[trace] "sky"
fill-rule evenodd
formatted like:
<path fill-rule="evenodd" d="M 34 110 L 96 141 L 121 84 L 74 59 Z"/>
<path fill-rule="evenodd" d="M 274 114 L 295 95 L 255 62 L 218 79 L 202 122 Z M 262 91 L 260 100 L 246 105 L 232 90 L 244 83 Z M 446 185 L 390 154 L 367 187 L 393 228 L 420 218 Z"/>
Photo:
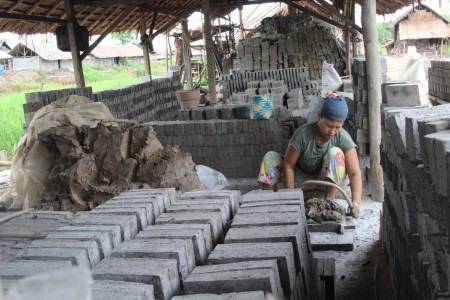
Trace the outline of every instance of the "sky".
<path fill-rule="evenodd" d="M 280 7 L 280 2 L 276 3 L 244 6 L 243 12 L 244 28 L 254 28 L 260 21 L 266 12 L 275 10 Z M 54 34 L 27 36 L 18 37 L 20 36 L 10 33 L 0 33 L 0 40 L 5 40 L 10 47 L 14 47 L 17 43 L 33 42 L 56 41 Z M 450 0 L 442 0 L 443 6 L 442 8 L 438 8 L 439 0 L 421 1 L 426 4 L 445 15 L 446 14 L 450 14 Z M 165 36 L 161 35 L 154 43 L 155 51 L 163 55 L 165 54 Z M 194 13 L 189 19 L 189 28 L 201 27 L 201 13 Z M 404 9 L 393 14 L 382 16 L 377 16 L 377 22 L 389 21 L 393 20 L 410 7 L 405 7 Z M 237 9 L 231 13 L 231 19 L 235 24 L 239 24 L 239 13 Z M 107 37 L 102 42 L 102 44 L 119 44 L 118 40 Z M 360 8 L 357 6 L 356 17 L 356 23 L 360 25 Z M 95 41 L 97 37 L 92 37 L 90 41 Z M 215 21 L 214 25 L 218 25 L 218 21 Z M 226 23 L 222 19 L 221 24 Z"/>

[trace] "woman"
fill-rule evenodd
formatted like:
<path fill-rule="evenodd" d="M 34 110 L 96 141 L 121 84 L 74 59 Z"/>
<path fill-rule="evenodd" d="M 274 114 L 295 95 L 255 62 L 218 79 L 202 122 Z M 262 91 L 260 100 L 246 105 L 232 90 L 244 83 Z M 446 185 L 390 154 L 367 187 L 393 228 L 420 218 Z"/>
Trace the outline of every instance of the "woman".
<path fill-rule="evenodd" d="M 348 109 L 345 99 L 332 94 L 326 98 L 318 117 L 318 121 L 304 125 L 297 129 L 290 140 L 286 153 L 284 157 L 276 152 L 269 152 L 264 156 L 258 181 L 266 189 L 276 190 L 279 181 L 283 179 L 284 187 L 291 189 L 309 180 L 319 180 L 332 182 L 342 187 L 350 185 L 354 207 L 351 211 L 353 217 L 358 218 L 360 214 L 360 205 L 362 194 L 362 182 L 356 146 L 351 137 L 342 127 L 348 113 Z M 327 186 L 325 196 L 326 200 L 334 200 L 338 188 Z"/>

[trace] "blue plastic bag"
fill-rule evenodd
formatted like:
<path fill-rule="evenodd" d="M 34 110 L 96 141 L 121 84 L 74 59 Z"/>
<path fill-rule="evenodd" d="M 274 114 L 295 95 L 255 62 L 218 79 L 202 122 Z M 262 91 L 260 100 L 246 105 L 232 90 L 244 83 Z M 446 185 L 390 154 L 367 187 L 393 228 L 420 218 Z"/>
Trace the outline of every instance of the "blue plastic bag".
<path fill-rule="evenodd" d="M 274 117 L 274 107 L 271 93 L 263 95 L 257 95 L 253 96 L 251 101 L 250 108 L 250 118 L 253 119 L 269 119 Z"/>

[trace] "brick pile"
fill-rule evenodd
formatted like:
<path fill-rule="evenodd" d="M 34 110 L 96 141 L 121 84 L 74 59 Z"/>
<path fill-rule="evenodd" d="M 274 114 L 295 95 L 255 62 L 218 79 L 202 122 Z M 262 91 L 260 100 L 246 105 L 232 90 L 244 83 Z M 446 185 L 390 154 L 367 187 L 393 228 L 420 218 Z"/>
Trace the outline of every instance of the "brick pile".
<path fill-rule="evenodd" d="M 182 151 L 191 153 L 194 163 L 210 167 L 219 171 L 229 178 L 257 178 L 261 161 L 265 153 L 269 151 L 276 151 L 284 154 L 290 136 L 288 127 L 282 127 L 277 119 L 272 118 L 267 120 L 229 119 L 225 120 L 217 119 L 194 121 L 170 121 L 164 122 L 156 121 L 145 123 L 152 126 L 156 132 L 158 140 L 164 145 L 179 145 Z"/>
<path fill-rule="evenodd" d="M 382 133 L 381 156 L 384 173 L 385 198 L 383 210 L 381 234 L 383 246 L 391 269 L 391 276 L 397 299 L 449 299 L 450 271 L 450 251 L 449 247 L 450 213 L 449 197 L 450 177 L 450 142 L 450 120 L 449 116 L 450 104 L 431 107 L 402 107 L 382 106 Z"/>
<path fill-rule="evenodd" d="M 233 69 L 239 69 L 244 72 L 255 71 L 264 71 L 291 68 L 305 68 L 312 80 L 319 80 L 321 77 L 321 71 L 323 60 L 333 65 L 337 72 L 342 75 L 345 68 L 345 63 L 339 51 L 336 38 L 330 30 L 319 26 L 312 27 L 304 27 L 296 31 L 285 34 L 270 35 L 265 38 L 259 38 L 245 39 L 240 42 L 236 48 L 237 52 L 237 56 L 233 61 Z"/>
<path fill-rule="evenodd" d="M 67 89 L 52 91 L 25 94 L 26 102 L 23 106 L 24 108 L 26 123 L 23 128 L 28 128 L 29 123 L 38 109 L 55 101 L 63 97 L 71 95 L 77 95 L 86 97 L 96 102 L 101 102 L 105 104 L 113 115 L 119 119 L 128 119 L 140 122 L 155 120 L 175 120 L 180 106 L 174 91 L 181 89 L 178 72 L 174 72 L 174 76 L 170 78 L 155 79 L 151 81 L 116 89 L 93 93 L 91 87 L 85 88 Z"/>
<path fill-rule="evenodd" d="M 40 238 L 24 243 L 16 258 L 1 262 L 0 275 L 4 290 L 10 290 L 18 280 L 30 275 L 57 270 L 67 270 L 77 266 L 89 270 L 94 280 L 91 293 L 101 299 L 111 298 L 111 290 L 115 291 L 114 297 L 124 299 L 222 299 L 262 299 L 265 292 L 270 292 L 278 299 L 324 299 L 324 282 L 319 281 L 314 263 L 304 213 L 302 190 L 288 190 L 277 193 L 262 191 L 254 191 L 240 198 L 240 191 L 192 191 L 176 196 L 174 189 L 144 189 L 127 191 L 88 212 L 79 212 L 74 215 L 70 212 L 34 212 L 38 217 L 29 219 L 38 224 L 42 215 L 46 213 L 65 218 L 58 228 L 46 228 Z M 67 286 L 63 284 L 53 288 L 62 293 Z M 7 234 L 4 229 L 10 221 L 2 224 L 2 231 Z"/>
<path fill-rule="evenodd" d="M 358 151 L 360 162 L 360 166 L 363 180 L 366 180 L 368 175 L 368 169 L 370 166 L 370 148 L 369 131 L 368 90 L 366 66 L 366 62 L 364 57 L 357 57 L 353 59 L 352 72 L 352 86 L 354 98 L 353 100 L 355 111 L 353 122 L 353 127 L 351 131 L 353 139 L 356 143 L 358 147 Z M 382 76 L 384 79 L 387 71 L 386 59 L 382 59 Z"/>
<path fill-rule="evenodd" d="M 253 88 L 261 82 L 282 81 L 286 84 L 289 90 L 301 88 L 304 96 L 311 95 L 318 95 L 318 83 L 310 80 L 309 74 L 306 68 L 302 67 L 298 68 L 287 68 L 280 70 L 257 71 L 253 72 L 242 72 L 234 70 L 231 75 L 221 75 L 220 80 L 223 89 L 222 91 L 225 97 L 237 92 L 243 92 L 249 88 Z"/>
<path fill-rule="evenodd" d="M 450 76 L 450 61 L 431 61 L 431 67 L 428 72 L 428 81 L 429 95 L 438 98 L 438 99 L 446 102 L 450 102 L 450 83 L 448 79 Z"/>

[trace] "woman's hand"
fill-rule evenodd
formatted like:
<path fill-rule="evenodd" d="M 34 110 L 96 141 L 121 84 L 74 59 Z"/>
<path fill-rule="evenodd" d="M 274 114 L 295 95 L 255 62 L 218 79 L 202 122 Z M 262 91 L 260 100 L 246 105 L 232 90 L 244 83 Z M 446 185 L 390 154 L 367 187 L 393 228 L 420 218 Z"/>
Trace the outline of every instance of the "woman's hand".
<path fill-rule="evenodd" d="M 360 166 L 356 148 L 353 148 L 345 153 L 345 157 L 346 171 L 348 175 L 350 181 L 350 185 L 352 196 L 352 200 L 354 208 L 349 210 L 354 218 L 360 218 L 360 206 L 362 195 L 362 183 Z"/>
<path fill-rule="evenodd" d="M 286 152 L 284 159 L 283 171 L 284 183 L 284 187 L 288 189 L 293 189 L 295 185 L 294 178 L 294 172 L 295 166 L 297 162 L 300 157 L 300 153 L 295 150 L 291 145 L 289 145 Z"/>

